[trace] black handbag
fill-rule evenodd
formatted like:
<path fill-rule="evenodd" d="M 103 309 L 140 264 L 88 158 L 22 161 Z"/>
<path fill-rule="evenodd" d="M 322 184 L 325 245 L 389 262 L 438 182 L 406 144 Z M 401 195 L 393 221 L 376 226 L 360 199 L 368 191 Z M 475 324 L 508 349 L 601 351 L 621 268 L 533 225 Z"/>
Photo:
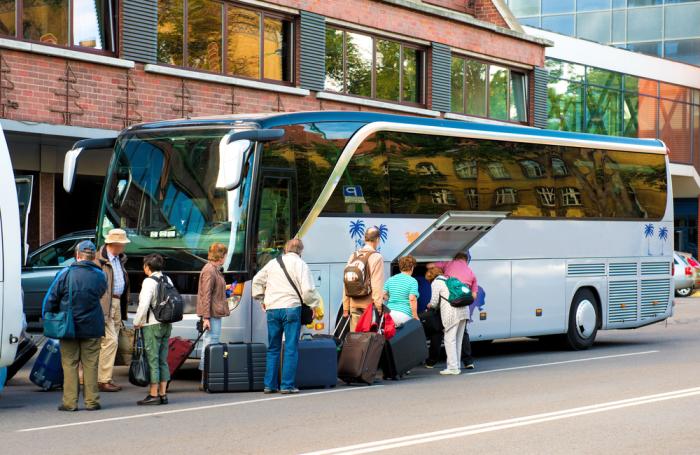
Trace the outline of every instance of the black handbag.
<path fill-rule="evenodd" d="M 143 337 L 142 330 L 138 329 L 135 334 L 134 343 L 134 352 L 129 370 L 129 382 L 135 386 L 144 387 L 150 384 L 150 370 L 146 355 Z"/>
<path fill-rule="evenodd" d="M 314 318 L 314 313 L 311 307 L 310 307 L 304 303 L 301 294 L 296 285 L 291 278 L 280 255 L 276 259 L 278 263 L 282 269 L 286 277 L 290 284 L 294 289 L 298 297 L 301 304 L 301 325 L 307 325 L 312 323 Z"/>
<path fill-rule="evenodd" d="M 423 326 L 425 332 L 427 336 L 437 333 L 442 333 L 443 329 L 443 326 L 441 318 L 440 309 L 435 309 L 430 308 L 419 314 L 419 319 Z"/>

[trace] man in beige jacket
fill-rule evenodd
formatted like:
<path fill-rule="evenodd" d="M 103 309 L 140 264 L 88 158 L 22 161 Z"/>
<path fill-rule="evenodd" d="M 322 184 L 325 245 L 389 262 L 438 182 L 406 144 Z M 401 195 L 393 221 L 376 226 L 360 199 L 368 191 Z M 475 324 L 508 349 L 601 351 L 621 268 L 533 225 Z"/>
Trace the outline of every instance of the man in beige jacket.
<path fill-rule="evenodd" d="M 98 377 L 98 384 L 100 392 L 115 392 L 120 391 L 121 387 L 112 381 L 113 370 L 118 344 L 118 336 L 123 320 L 127 320 L 127 309 L 129 301 L 129 281 L 125 266 L 127 258 L 124 253 L 126 245 L 130 242 L 125 231 L 121 229 L 111 229 L 105 239 L 105 246 L 100 249 L 97 256 L 98 264 L 106 276 L 108 287 L 101 299 L 101 303 L 105 319 L 105 334 L 102 340 L 99 360 Z"/>
<path fill-rule="evenodd" d="M 382 310 L 383 301 L 384 271 L 384 263 L 382 255 L 377 250 L 381 241 L 379 228 L 371 227 L 365 231 L 365 245 L 359 250 L 351 255 L 348 261 L 349 264 L 356 260 L 356 255 L 362 255 L 366 257 L 367 269 L 371 290 L 368 295 L 361 297 L 351 297 L 347 295 L 347 290 L 344 285 L 343 302 L 343 316 L 346 317 L 350 316 L 350 330 L 354 331 L 359 319 L 369 304 L 374 304 L 378 311 Z"/>

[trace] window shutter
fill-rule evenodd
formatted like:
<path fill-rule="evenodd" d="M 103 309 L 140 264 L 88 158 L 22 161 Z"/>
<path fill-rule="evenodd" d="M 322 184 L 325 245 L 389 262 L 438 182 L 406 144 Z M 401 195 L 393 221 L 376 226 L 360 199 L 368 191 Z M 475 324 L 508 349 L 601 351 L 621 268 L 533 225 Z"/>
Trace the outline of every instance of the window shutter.
<path fill-rule="evenodd" d="M 447 112 L 451 111 L 451 52 L 450 47 L 439 43 L 432 43 L 432 109 Z"/>
<path fill-rule="evenodd" d="M 131 60 L 147 63 L 156 63 L 157 59 L 157 37 L 158 15 L 157 10 L 158 2 L 153 0 L 129 0 L 123 2 L 122 50 L 121 57 Z"/>
<path fill-rule="evenodd" d="M 300 51 L 301 55 L 300 68 L 300 87 L 310 90 L 319 91 L 324 91 L 325 73 L 325 18 L 321 15 L 310 13 L 305 11 L 301 11 L 301 28 Z"/>
<path fill-rule="evenodd" d="M 534 70 L 534 126 L 540 128 L 547 128 L 548 119 L 547 104 L 547 94 L 548 72 L 545 68 L 535 67 Z"/>

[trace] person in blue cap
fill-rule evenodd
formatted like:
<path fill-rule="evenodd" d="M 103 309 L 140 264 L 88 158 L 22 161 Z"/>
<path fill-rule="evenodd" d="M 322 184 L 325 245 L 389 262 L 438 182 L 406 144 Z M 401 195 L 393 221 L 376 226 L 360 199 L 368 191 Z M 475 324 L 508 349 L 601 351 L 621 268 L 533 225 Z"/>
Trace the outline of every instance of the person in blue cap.
<path fill-rule="evenodd" d="M 43 302 L 43 315 L 47 312 L 56 312 L 71 305 L 75 331 L 74 338 L 60 340 L 61 361 L 64 377 L 62 404 L 57 408 L 61 411 L 77 411 L 79 394 L 79 365 L 82 364 L 84 377 L 84 402 L 87 410 L 99 410 L 98 365 L 101 346 L 101 340 L 104 335 L 104 316 L 100 301 L 107 288 L 107 283 L 105 275 L 95 261 L 96 247 L 90 240 L 79 242 L 75 249 L 76 262 L 59 273 L 51 285 Z"/>

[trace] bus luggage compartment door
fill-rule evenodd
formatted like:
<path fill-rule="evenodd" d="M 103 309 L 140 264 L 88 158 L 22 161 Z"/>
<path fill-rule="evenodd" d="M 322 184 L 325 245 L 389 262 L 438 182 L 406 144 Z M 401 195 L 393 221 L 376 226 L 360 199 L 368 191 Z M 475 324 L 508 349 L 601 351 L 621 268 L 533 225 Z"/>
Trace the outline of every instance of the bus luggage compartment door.
<path fill-rule="evenodd" d="M 404 250 L 398 256 L 413 255 L 418 263 L 451 260 L 457 252 L 463 252 L 475 244 L 499 222 L 508 216 L 508 212 L 482 212 L 450 211 L 445 213 Z"/>

